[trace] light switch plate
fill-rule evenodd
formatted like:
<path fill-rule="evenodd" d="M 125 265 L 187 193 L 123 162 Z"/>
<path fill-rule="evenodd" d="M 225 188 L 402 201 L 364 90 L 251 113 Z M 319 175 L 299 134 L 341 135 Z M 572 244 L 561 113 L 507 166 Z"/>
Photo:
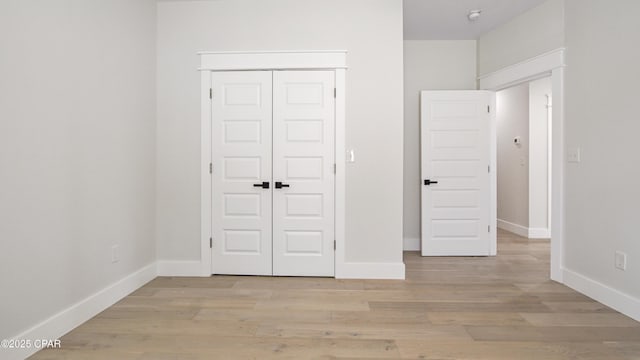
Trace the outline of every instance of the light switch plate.
<path fill-rule="evenodd" d="M 355 153 L 354 149 L 349 149 L 347 153 L 347 161 L 350 163 L 354 163 L 355 161 Z"/>
<path fill-rule="evenodd" d="M 567 154 L 567 156 L 568 162 L 573 163 L 580 163 L 581 161 L 581 149 L 578 147 L 574 148 L 569 148 Z"/>
<path fill-rule="evenodd" d="M 627 264 L 627 254 L 623 252 L 619 251 L 615 251 L 615 268 L 619 269 L 620 270 L 626 270 Z"/>

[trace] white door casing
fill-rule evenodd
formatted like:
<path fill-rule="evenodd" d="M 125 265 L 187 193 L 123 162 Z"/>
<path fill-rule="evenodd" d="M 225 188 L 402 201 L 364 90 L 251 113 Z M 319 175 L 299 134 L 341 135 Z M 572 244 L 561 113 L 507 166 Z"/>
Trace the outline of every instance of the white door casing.
<path fill-rule="evenodd" d="M 565 93 L 564 89 L 565 67 L 565 48 L 558 48 L 504 68 L 500 70 L 479 77 L 479 88 L 485 90 L 496 91 L 544 77 L 551 76 L 552 82 L 552 135 L 551 139 L 552 145 L 551 158 L 552 175 L 551 186 L 551 241 L 550 274 L 551 279 L 563 283 L 566 270 L 564 266 L 564 177 L 565 166 L 564 125 Z"/>
<path fill-rule="evenodd" d="M 267 188 L 253 186 L 266 182 L 271 185 L 272 169 L 271 149 L 272 145 L 272 74 L 268 71 L 249 71 L 245 72 L 212 72 L 212 156 L 213 170 L 212 174 L 213 262 L 212 271 L 216 274 L 257 275 L 272 275 L 272 185 Z"/>
<path fill-rule="evenodd" d="M 273 276 L 335 276 L 334 234 L 335 147 L 335 75 L 334 71 L 274 71 L 273 132 Z"/>
<path fill-rule="evenodd" d="M 488 91 L 422 91 L 421 96 L 421 187 L 422 207 L 421 216 L 422 256 L 485 256 L 491 254 L 495 237 L 491 236 L 491 183 L 490 179 L 491 149 L 491 120 L 490 109 L 494 108 L 494 94 Z"/>
<path fill-rule="evenodd" d="M 241 72 L 255 71 L 330 70 L 334 72 L 336 93 L 335 104 L 335 112 L 334 153 L 340 155 L 346 152 L 345 129 L 346 114 L 345 105 L 347 62 L 347 50 L 322 50 L 286 51 L 207 51 L 199 52 L 200 62 L 199 67 L 201 82 L 201 154 L 200 158 L 201 172 L 201 245 L 200 259 L 196 262 L 172 262 L 163 273 L 168 276 L 210 276 L 218 266 L 211 247 L 211 238 L 215 247 L 220 244 L 220 239 L 214 237 L 215 229 L 213 211 L 214 193 L 213 174 L 210 173 L 210 164 L 214 161 L 213 156 L 214 138 L 212 128 L 213 110 L 210 95 L 212 88 L 212 77 L 218 72 L 237 71 Z M 340 278 L 404 278 L 404 266 L 394 266 L 388 274 L 379 272 L 380 264 L 376 263 L 358 264 L 354 266 L 346 261 L 345 248 L 346 156 L 336 156 L 335 161 L 337 171 L 335 175 L 334 194 L 334 236 L 336 241 L 335 264 L 335 277 Z M 216 165 L 214 169 L 214 175 L 220 167 Z"/>

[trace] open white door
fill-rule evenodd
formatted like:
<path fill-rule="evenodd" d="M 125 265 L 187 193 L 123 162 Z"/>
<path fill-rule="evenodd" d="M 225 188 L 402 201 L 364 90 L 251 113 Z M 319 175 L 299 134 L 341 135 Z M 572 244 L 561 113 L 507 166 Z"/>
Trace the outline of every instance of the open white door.
<path fill-rule="evenodd" d="M 483 256 L 490 255 L 495 237 L 491 236 L 492 221 L 490 168 L 491 160 L 491 109 L 495 108 L 494 103 L 494 93 L 486 91 L 422 91 L 421 96 L 421 136 L 422 210 L 421 214 L 422 256 Z"/>
<path fill-rule="evenodd" d="M 272 73 L 268 71 L 249 71 L 245 72 L 212 72 L 212 121 L 213 197 L 212 201 L 213 221 L 213 274 L 254 275 L 272 275 L 272 269 L 272 159 Z"/>
<path fill-rule="evenodd" d="M 273 239 L 273 276 L 334 276 L 334 170 L 335 108 L 334 89 L 335 71 L 275 71 L 274 76 L 273 149 L 273 214 L 274 218 Z"/>

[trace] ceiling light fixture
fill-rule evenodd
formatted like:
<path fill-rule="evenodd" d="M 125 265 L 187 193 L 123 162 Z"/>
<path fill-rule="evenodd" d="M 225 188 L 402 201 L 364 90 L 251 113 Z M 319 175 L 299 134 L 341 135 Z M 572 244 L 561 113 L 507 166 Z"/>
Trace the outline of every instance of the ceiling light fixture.
<path fill-rule="evenodd" d="M 480 16 L 482 11 L 479 9 L 475 9 L 477 10 L 470 10 L 467 16 L 469 21 L 476 21 Z"/>

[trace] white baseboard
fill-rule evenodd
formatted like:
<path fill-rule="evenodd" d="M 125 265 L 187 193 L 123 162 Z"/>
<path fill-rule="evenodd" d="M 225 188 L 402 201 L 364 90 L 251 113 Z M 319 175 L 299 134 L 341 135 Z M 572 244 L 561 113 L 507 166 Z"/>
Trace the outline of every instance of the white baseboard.
<path fill-rule="evenodd" d="M 531 239 L 550 239 L 550 232 L 548 228 L 528 228 L 528 238 Z"/>
<path fill-rule="evenodd" d="M 188 277 L 194 277 L 211 276 L 211 273 L 203 274 L 202 265 L 200 261 L 157 261 L 157 272 L 158 276 Z"/>
<path fill-rule="evenodd" d="M 504 220 L 498 219 L 497 222 L 497 227 L 504 230 L 511 232 L 523 237 L 528 237 L 528 228 L 525 227 L 514 223 L 509 222 Z"/>
<path fill-rule="evenodd" d="M 337 267 L 336 278 L 341 279 L 405 279 L 405 268 L 404 263 L 345 263 Z M 193 277 L 210 276 L 209 272 L 203 275 L 202 266 L 199 261 L 157 261 L 157 272 L 158 276 L 188 277 Z"/>
<path fill-rule="evenodd" d="M 401 262 L 399 263 L 345 263 L 339 266 L 336 272 L 336 279 L 392 279 L 405 280 L 405 264 Z"/>
<path fill-rule="evenodd" d="M 85 322 L 150 281 L 156 277 L 156 264 L 152 263 L 135 272 L 80 301 L 36 325 L 22 333 L 14 337 L 14 339 L 22 339 L 34 341 L 36 339 L 58 339 L 68 332 Z M 25 359 L 41 349 L 30 348 L 32 349 L 1 349 L 0 354 L 0 358 L 9 360 L 12 359 Z"/>
<path fill-rule="evenodd" d="M 640 299 L 634 297 L 587 277 L 567 269 L 563 269 L 563 276 L 564 284 L 573 289 L 632 318 L 637 321 L 640 321 Z"/>
<path fill-rule="evenodd" d="M 499 219 L 497 221 L 497 227 L 504 230 L 511 232 L 523 237 L 531 239 L 550 239 L 550 233 L 549 229 L 545 228 L 530 228 L 517 224 L 503 220 Z"/>
<path fill-rule="evenodd" d="M 406 251 L 420 251 L 421 249 L 421 243 L 420 238 L 404 238 L 403 241 L 403 250 Z"/>

